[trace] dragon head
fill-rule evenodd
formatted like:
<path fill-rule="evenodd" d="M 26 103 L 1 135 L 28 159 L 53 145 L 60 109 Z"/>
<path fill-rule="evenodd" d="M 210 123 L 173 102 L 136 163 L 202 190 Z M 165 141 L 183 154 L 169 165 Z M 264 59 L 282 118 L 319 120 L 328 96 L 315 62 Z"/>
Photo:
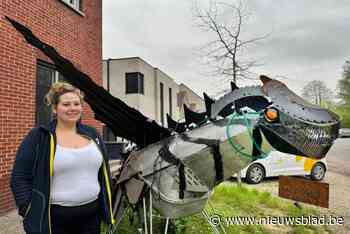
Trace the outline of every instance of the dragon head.
<path fill-rule="evenodd" d="M 332 145 L 334 140 L 338 137 L 338 133 L 340 126 L 340 121 L 338 116 L 334 113 L 324 108 L 309 103 L 290 90 L 286 85 L 281 82 L 263 75 L 259 76 L 264 86 L 253 86 L 240 88 L 236 88 L 216 101 L 209 100 L 205 94 L 207 104 L 211 102 L 207 111 L 208 116 L 213 120 L 225 109 L 231 106 L 232 111 L 240 112 L 241 107 L 249 107 L 261 113 L 260 117 L 255 127 L 259 128 L 263 133 L 268 142 L 277 150 L 286 153 L 299 155 L 316 158 L 323 158 L 326 154 Z"/>
<path fill-rule="evenodd" d="M 340 125 L 339 117 L 334 113 L 326 109 L 316 105 L 310 104 L 290 90 L 285 84 L 277 80 L 271 79 L 265 76 L 259 77 L 263 83 L 262 90 L 263 94 L 270 99 L 271 104 L 264 109 L 263 113 L 263 117 L 259 119 L 258 125 L 271 145 L 276 149 L 283 152 L 317 158 L 323 158 L 326 154 L 332 145 L 334 140 L 338 137 L 338 133 Z"/>

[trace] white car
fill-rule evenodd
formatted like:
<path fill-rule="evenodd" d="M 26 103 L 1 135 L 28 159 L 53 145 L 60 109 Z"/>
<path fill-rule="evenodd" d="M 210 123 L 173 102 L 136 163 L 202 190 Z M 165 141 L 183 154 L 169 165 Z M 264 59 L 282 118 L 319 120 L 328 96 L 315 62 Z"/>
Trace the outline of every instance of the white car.
<path fill-rule="evenodd" d="M 341 128 L 339 131 L 339 137 L 342 138 L 349 138 L 350 136 L 350 129 L 348 128 Z"/>
<path fill-rule="evenodd" d="M 271 151 L 267 157 L 253 161 L 248 166 L 241 170 L 241 178 L 245 178 L 246 182 L 253 184 L 257 184 L 261 182 L 265 177 L 272 177 L 282 175 L 306 175 L 311 177 L 311 179 L 319 181 L 323 179 L 325 175 L 327 168 L 326 160 L 325 158 L 318 160 L 284 153 L 276 151 Z"/>

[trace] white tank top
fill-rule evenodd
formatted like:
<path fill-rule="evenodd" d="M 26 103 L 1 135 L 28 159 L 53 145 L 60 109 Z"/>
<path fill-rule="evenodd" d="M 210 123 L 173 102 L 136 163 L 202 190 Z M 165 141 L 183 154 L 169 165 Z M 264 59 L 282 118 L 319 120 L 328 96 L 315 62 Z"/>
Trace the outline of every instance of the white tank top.
<path fill-rule="evenodd" d="M 100 191 L 100 187 L 98 179 L 98 172 L 103 160 L 102 155 L 97 145 L 92 141 L 90 144 L 81 148 L 73 149 L 75 148 L 66 148 L 57 144 L 54 162 L 54 173 L 51 185 L 51 203 L 64 206 L 77 206 L 86 204 L 97 199 Z"/>

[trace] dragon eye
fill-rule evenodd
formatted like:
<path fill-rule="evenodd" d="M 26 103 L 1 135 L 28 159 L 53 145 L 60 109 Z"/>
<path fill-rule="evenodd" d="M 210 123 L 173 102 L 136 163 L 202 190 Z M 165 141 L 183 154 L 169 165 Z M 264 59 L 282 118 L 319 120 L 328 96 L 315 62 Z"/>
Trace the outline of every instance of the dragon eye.
<path fill-rule="evenodd" d="M 265 119 L 270 122 L 273 122 L 278 120 L 278 112 L 277 110 L 273 108 L 270 108 L 266 110 L 265 113 Z"/>

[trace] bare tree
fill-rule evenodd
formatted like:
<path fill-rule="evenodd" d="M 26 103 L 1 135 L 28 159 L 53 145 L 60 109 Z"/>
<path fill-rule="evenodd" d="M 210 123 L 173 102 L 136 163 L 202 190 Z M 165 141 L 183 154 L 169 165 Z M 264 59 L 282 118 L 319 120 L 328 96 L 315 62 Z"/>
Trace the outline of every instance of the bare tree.
<path fill-rule="evenodd" d="M 193 13 L 198 27 L 202 30 L 213 34 L 215 38 L 214 40 L 210 41 L 201 47 L 206 64 L 214 68 L 213 73 L 215 75 L 223 75 L 230 78 L 234 82 L 242 78 L 250 78 L 252 74 L 250 71 L 251 68 L 260 64 L 255 60 L 244 61 L 241 57 L 244 52 L 244 49 L 257 42 L 266 38 L 268 34 L 258 37 L 247 39 L 243 39 L 243 28 L 249 20 L 250 16 L 241 1 L 237 5 L 212 1 L 211 0 L 209 7 L 205 9 L 200 7 L 196 1 L 194 4 Z"/>
<path fill-rule="evenodd" d="M 322 106 L 325 105 L 331 101 L 333 97 L 333 92 L 328 88 L 327 87 L 324 82 L 317 80 L 313 80 L 305 85 L 302 90 L 302 97 L 314 104 Z"/>

